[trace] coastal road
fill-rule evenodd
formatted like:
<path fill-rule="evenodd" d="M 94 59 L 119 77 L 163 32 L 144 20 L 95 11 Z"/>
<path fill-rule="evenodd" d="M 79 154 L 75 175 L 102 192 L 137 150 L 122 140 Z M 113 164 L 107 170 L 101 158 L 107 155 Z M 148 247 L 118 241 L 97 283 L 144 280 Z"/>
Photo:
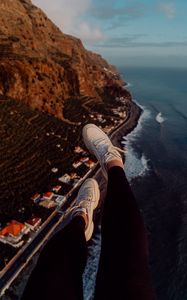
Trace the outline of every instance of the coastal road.
<path fill-rule="evenodd" d="M 85 179 L 89 177 L 93 177 L 97 174 L 100 168 L 98 163 L 94 168 L 87 173 L 77 186 L 72 189 L 67 196 L 67 199 L 60 211 L 56 211 L 51 219 L 37 234 L 29 244 L 24 246 L 20 251 L 18 256 L 10 265 L 4 273 L 3 270 L 0 274 L 0 296 L 9 288 L 12 283 L 17 277 L 27 264 L 32 258 L 34 254 L 40 250 L 40 249 L 47 241 L 58 229 L 59 225 L 62 226 L 65 221 L 69 222 L 66 217 L 68 210 L 73 204 L 75 200 L 78 191 L 81 184 Z M 131 106 L 132 106 L 125 120 L 112 130 L 109 135 L 113 142 L 119 146 L 119 141 L 124 134 L 126 134 L 136 126 L 140 113 L 139 109 L 132 101 Z"/>
<path fill-rule="evenodd" d="M 66 215 L 68 214 L 68 210 L 73 204 L 77 195 L 79 188 L 81 184 L 85 179 L 89 177 L 93 177 L 99 169 L 99 165 L 97 164 L 94 169 L 87 173 L 77 186 L 70 191 L 66 201 L 59 211 L 56 211 L 54 215 L 50 221 L 42 228 L 29 244 L 24 246 L 19 252 L 18 256 L 15 261 L 12 262 L 5 272 L 2 271 L 0 274 L 0 297 L 7 290 L 23 269 L 32 258 L 34 254 L 40 250 L 40 249 L 55 232 L 59 225 L 63 226 L 63 221 L 68 222 Z"/>
<path fill-rule="evenodd" d="M 9 283 L 9 285 L 12 281 L 11 279 L 13 278 L 15 273 L 17 273 L 20 267 L 24 264 L 25 264 L 28 258 L 35 249 L 39 243 L 45 239 L 45 237 L 49 231 L 58 221 L 61 216 L 60 214 L 56 214 L 45 227 L 34 239 L 19 256 L 16 260 L 16 261 L 11 264 L 11 265 L 5 273 L 0 279 L 0 290 L 3 290 L 5 286 Z"/>

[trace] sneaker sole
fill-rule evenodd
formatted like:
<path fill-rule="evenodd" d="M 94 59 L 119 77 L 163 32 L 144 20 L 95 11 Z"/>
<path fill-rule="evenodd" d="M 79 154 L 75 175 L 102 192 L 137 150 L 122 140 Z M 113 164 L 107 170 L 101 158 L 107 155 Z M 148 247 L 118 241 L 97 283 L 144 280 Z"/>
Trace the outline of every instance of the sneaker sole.
<path fill-rule="evenodd" d="M 93 209 L 97 209 L 96 208 L 98 205 L 99 200 L 100 196 L 100 193 L 98 184 L 96 180 L 92 178 L 87 179 L 90 181 L 91 181 L 94 186 L 95 196 L 96 201 L 94 201 L 94 204 Z"/>
<path fill-rule="evenodd" d="M 100 197 L 100 193 L 97 181 L 95 179 L 89 178 L 91 179 L 87 179 L 93 182 L 91 183 L 94 185 L 94 189 L 95 193 L 94 194 L 96 201 L 94 201 L 93 211 L 95 210 L 98 205 Z M 91 238 L 93 233 L 94 227 L 94 225 L 93 220 L 92 220 L 85 233 L 86 239 L 86 241 L 89 241 Z M 92 217 L 93 219 L 93 214 Z"/>

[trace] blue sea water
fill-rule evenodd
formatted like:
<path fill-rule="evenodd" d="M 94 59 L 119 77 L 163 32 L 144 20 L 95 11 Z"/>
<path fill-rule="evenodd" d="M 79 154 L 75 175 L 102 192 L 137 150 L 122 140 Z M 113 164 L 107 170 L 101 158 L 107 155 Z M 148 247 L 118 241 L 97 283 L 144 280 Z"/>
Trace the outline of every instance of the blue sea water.
<path fill-rule="evenodd" d="M 134 99 L 142 106 L 143 110 L 142 116 L 136 129 L 123 140 L 129 151 L 126 163 L 126 171 L 146 223 L 148 229 L 150 242 L 150 260 L 153 277 L 153 281 L 157 292 L 157 296 L 159 300 L 183 300 L 187 299 L 187 69 L 141 68 L 135 68 L 125 67 L 121 72 L 125 80 L 129 83 L 127 88 L 131 93 Z"/>

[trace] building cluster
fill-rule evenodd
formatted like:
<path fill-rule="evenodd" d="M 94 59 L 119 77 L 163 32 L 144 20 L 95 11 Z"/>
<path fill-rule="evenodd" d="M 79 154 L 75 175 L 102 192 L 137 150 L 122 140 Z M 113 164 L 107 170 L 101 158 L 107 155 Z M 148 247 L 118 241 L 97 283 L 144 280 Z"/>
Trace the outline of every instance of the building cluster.
<path fill-rule="evenodd" d="M 113 79 L 117 80 L 121 79 L 120 78 L 119 74 L 116 73 L 112 71 L 105 67 L 103 68 L 105 72 L 111 74 L 113 77 Z"/>
<path fill-rule="evenodd" d="M 89 115 L 90 117 L 91 118 L 95 121 L 97 121 L 103 124 L 106 123 L 107 120 L 105 119 L 103 115 L 99 113 L 94 113 L 96 114 L 91 114 Z"/>
<path fill-rule="evenodd" d="M 0 242 L 3 242 L 4 244 L 8 244 L 14 247 L 14 248 L 18 248 L 22 246 L 24 243 L 24 236 L 28 235 L 29 233 L 33 231 L 37 231 L 41 223 L 41 218 L 35 217 L 30 218 L 32 219 L 27 220 L 24 224 L 17 221 L 13 220 L 6 225 L 5 227 L 0 230 Z M 64 202 L 66 201 L 66 197 L 61 195 L 57 194 L 60 190 L 61 189 L 61 185 L 60 185 L 53 187 L 52 192 L 45 192 L 45 193 L 41 195 L 42 194 L 37 193 L 31 197 L 31 199 L 35 204 L 39 205 L 48 209 L 57 207 L 61 207 Z"/>
<path fill-rule="evenodd" d="M 57 208 L 61 206 L 66 201 L 66 197 L 55 193 L 59 192 L 61 188 L 60 184 L 59 186 L 56 186 L 52 188 L 53 192 L 49 191 L 50 192 L 45 192 L 45 193 L 41 195 L 42 194 L 37 193 L 31 197 L 31 200 L 36 204 L 43 207 L 48 209 L 53 208 Z"/>
<path fill-rule="evenodd" d="M 96 114 L 97 121 L 98 121 L 103 124 L 106 123 L 106 119 L 104 119 L 102 114 Z"/>
<path fill-rule="evenodd" d="M 125 97 L 121 96 L 122 97 L 117 97 L 114 99 L 118 102 L 123 103 L 121 104 L 126 104 L 127 100 Z"/>
<path fill-rule="evenodd" d="M 94 167 L 95 163 L 91 160 L 90 161 L 89 157 L 83 157 L 73 163 L 74 170 L 75 169 L 76 169 L 81 166 L 84 165 L 90 169 Z"/>
<path fill-rule="evenodd" d="M 5 227 L 0 230 L 0 242 L 10 245 L 16 248 L 20 247 L 25 243 L 26 237 L 30 232 L 37 231 L 41 223 L 41 219 L 36 217 L 32 217 L 31 219 L 26 221 L 24 224 L 14 220 L 8 223 Z M 55 208 L 59 208 L 63 205 L 66 200 L 66 196 L 62 195 L 59 195 L 60 190 L 62 189 L 62 185 L 58 184 L 60 185 L 55 186 L 49 191 L 42 194 L 37 193 L 31 197 L 31 201 L 35 204 L 43 207 L 47 209 Z M 74 152 L 80 156 L 78 160 L 74 161 L 72 167 L 77 170 L 80 166 L 84 165 L 90 169 L 94 167 L 95 163 L 87 156 L 88 154 L 79 146 L 74 148 Z M 69 174 L 67 173 L 62 176 L 57 179 L 62 183 L 75 186 L 79 182 L 80 176 L 74 171 Z M 53 168 L 52 170 L 53 174 L 58 172 L 58 168 Z"/>
<path fill-rule="evenodd" d="M 90 169 L 92 169 L 95 165 L 95 163 L 88 157 L 86 152 L 79 146 L 78 146 L 74 148 L 74 153 L 79 154 L 79 158 L 75 160 L 72 164 L 72 166 L 74 170 L 68 174 L 69 173 L 66 173 L 57 179 L 61 182 L 61 183 L 73 186 L 74 186 L 74 188 L 81 178 L 77 173 L 78 172 L 79 174 L 79 169 L 81 166 L 85 166 Z"/>
<path fill-rule="evenodd" d="M 80 179 L 80 178 L 77 174 L 76 172 L 72 172 L 69 174 L 67 173 L 62 176 L 58 178 L 59 181 L 63 183 L 68 185 L 72 185 L 74 186 Z"/>
<path fill-rule="evenodd" d="M 111 126 L 106 126 L 103 128 L 101 129 L 107 134 L 109 134 L 110 133 L 113 128 L 114 130 L 114 126 L 109 125 Z M 115 122 L 115 121 L 114 120 L 114 122 Z"/>
<path fill-rule="evenodd" d="M 88 153 L 84 151 L 80 146 L 76 146 L 74 150 L 74 152 L 78 154 L 82 154 L 82 156 L 77 160 L 73 163 L 73 168 L 76 169 L 82 165 L 84 164 L 84 165 L 90 169 L 94 167 L 95 163 L 88 157 L 90 156 L 86 156 L 87 154 Z"/>
<path fill-rule="evenodd" d="M 13 246 L 14 248 L 18 248 L 22 246 L 25 242 L 24 237 L 28 235 L 30 232 L 37 231 L 41 223 L 41 218 L 35 217 L 30 218 L 32 219 L 27 220 L 24 224 L 19 222 L 15 220 L 13 220 L 6 225 L 5 227 L 0 230 L 0 242 Z M 52 191 L 43 193 L 42 195 L 38 193 L 37 193 L 31 197 L 31 199 L 35 204 L 39 205 L 48 209 L 56 207 L 61 207 L 64 202 L 66 201 L 66 197 L 61 195 L 57 194 L 63 186 L 59 185 L 54 187 L 53 187 Z"/>
<path fill-rule="evenodd" d="M 114 109 L 112 109 L 112 111 L 115 115 L 116 116 L 121 118 L 125 118 L 127 114 L 126 115 L 126 111 L 125 111 L 119 107 L 120 108 Z"/>
<path fill-rule="evenodd" d="M 14 248 L 18 248 L 22 246 L 24 242 L 24 236 L 28 235 L 30 232 L 35 231 L 38 229 L 41 223 L 41 219 L 36 217 L 32 217 L 31 219 L 27 220 L 24 224 L 17 221 L 13 220 L 6 225 L 5 227 L 0 230 L 0 240 L 2 243 L 10 245 L 14 247 Z"/>
<path fill-rule="evenodd" d="M 66 199 L 66 196 L 63 196 L 58 194 L 62 187 L 61 185 L 56 185 L 58 186 L 53 187 L 51 191 L 46 192 L 41 195 L 42 194 L 37 193 L 31 197 L 31 200 L 36 204 L 40 206 L 44 207 L 48 209 L 53 208 L 58 208 L 62 206 Z M 80 155 L 81 156 L 78 160 L 74 161 L 72 165 L 74 169 L 77 169 L 84 164 L 86 166 L 90 169 L 96 164 L 87 156 L 86 157 L 87 153 L 79 146 L 76 146 L 74 150 L 75 153 Z M 80 178 L 77 173 L 73 171 L 70 174 L 66 173 L 58 178 L 58 181 L 65 184 L 74 186 L 79 182 Z M 53 167 L 52 172 L 54 173 L 58 173 L 58 169 Z"/>

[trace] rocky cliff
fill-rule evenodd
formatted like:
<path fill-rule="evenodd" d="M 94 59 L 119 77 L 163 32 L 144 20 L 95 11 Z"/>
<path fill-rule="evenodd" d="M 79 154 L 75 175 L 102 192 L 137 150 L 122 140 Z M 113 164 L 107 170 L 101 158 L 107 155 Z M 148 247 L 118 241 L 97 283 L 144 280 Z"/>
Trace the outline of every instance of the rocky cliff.
<path fill-rule="evenodd" d="M 85 95 L 99 100 L 103 93 L 113 93 L 117 90 L 121 89 L 121 82 L 114 67 L 110 66 L 102 57 L 98 55 L 86 50 L 80 40 L 76 38 L 62 33 L 48 18 L 40 9 L 33 5 L 30 0 L 0 0 L 0 95 L 8 96 L 17 100 L 22 101 L 32 107 L 51 114 L 63 120 L 63 109 L 65 101 L 71 98 L 80 98 Z"/>

